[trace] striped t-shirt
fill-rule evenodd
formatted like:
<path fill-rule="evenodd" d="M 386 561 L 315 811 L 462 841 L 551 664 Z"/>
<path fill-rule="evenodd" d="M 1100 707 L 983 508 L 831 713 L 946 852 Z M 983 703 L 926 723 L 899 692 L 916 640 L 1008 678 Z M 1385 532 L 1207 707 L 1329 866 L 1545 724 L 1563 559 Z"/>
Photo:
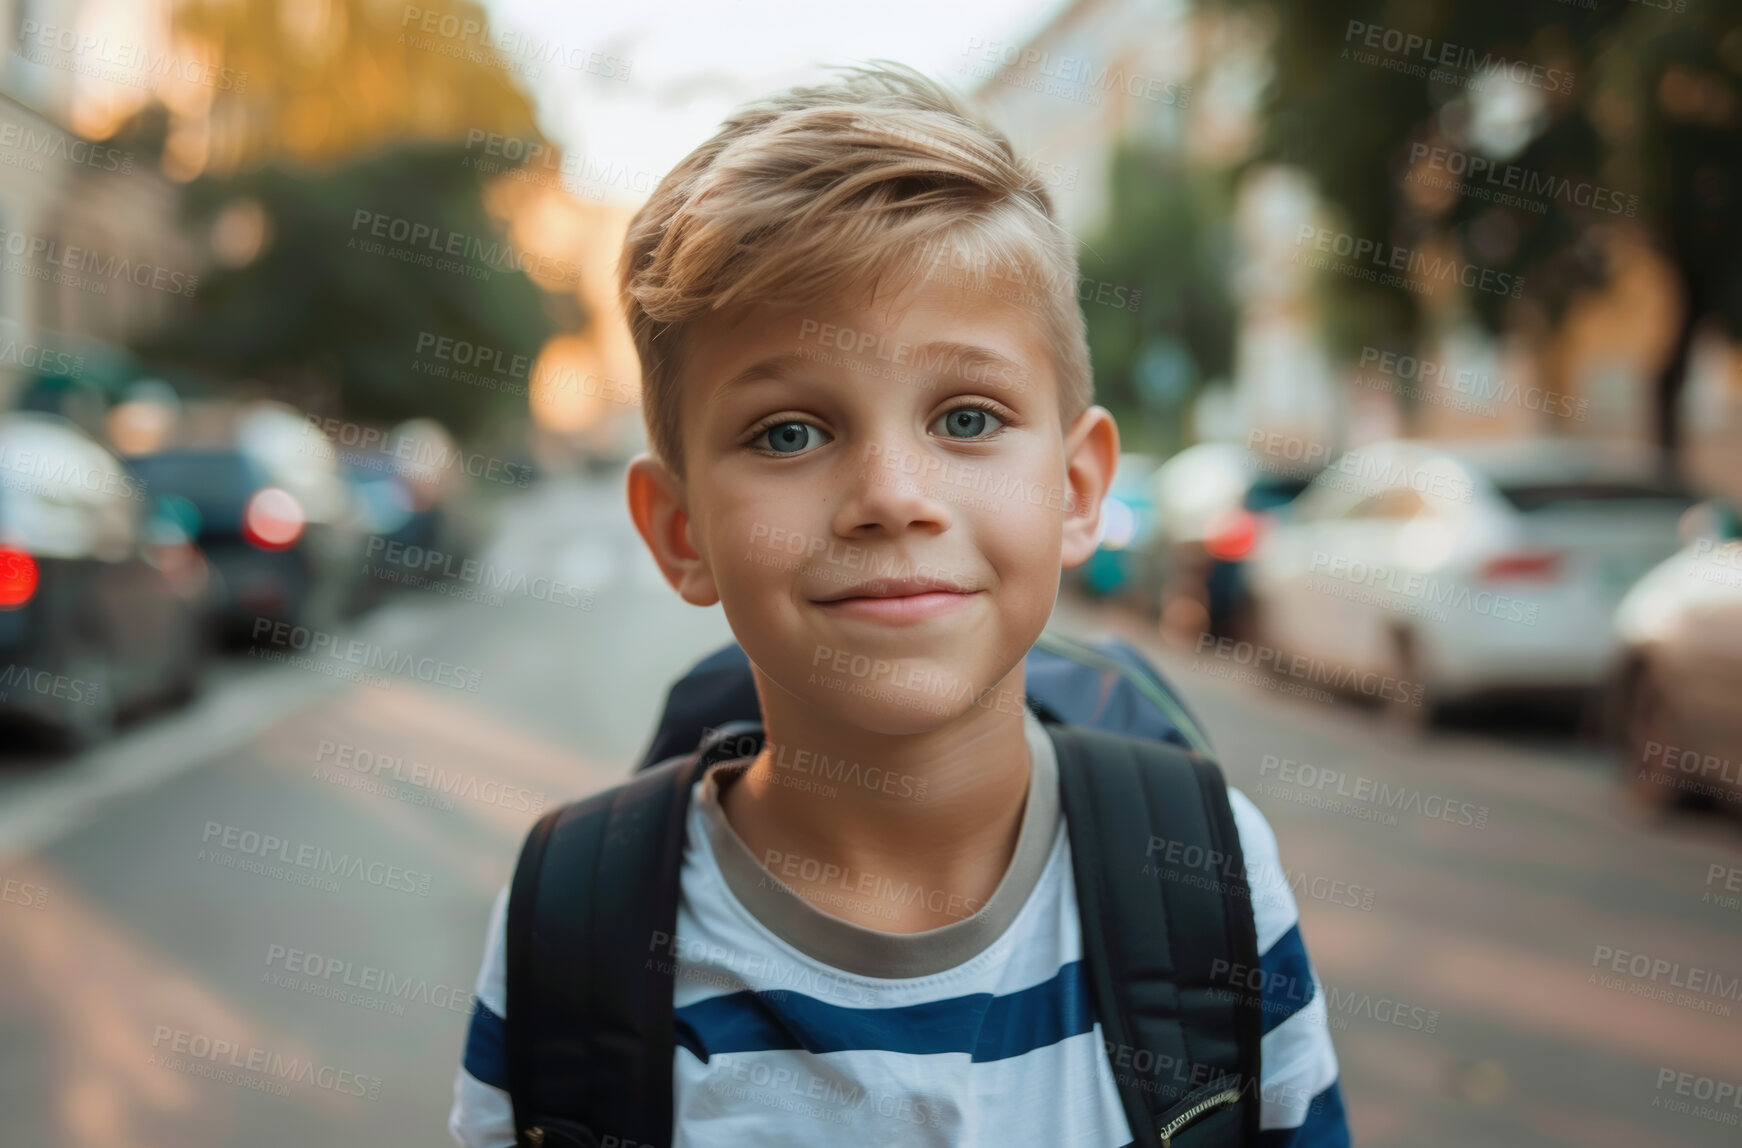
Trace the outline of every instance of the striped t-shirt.
<path fill-rule="evenodd" d="M 749 760 L 716 764 L 699 780 L 687 821 L 676 936 L 654 956 L 675 961 L 674 1148 L 745 1145 L 1131 1145 L 1132 1139 L 1087 983 L 1067 830 L 1059 806 L 1056 756 L 1039 720 L 1027 715 L 1032 780 L 1012 862 L 985 905 L 961 904 L 962 919 L 924 933 L 894 934 L 861 927 L 818 909 L 777 877 L 794 858 L 753 856 L 721 812 L 719 794 Z M 1248 798 L 1229 789 L 1251 891 L 1264 984 L 1261 1109 L 1264 1148 L 1327 1148 L 1349 1144 L 1323 996 L 1301 941 L 1297 912 L 1269 825 Z M 468 1148 L 513 1148 L 515 1138 L 504 1057 L 506 888 L 493 907 L 463 1064 L 456 1076 L 449 1131 Z M 912 901 L 954 912 L 945 893 L 842 873 L 839 897 Z M 1202 1080 L 1181 1079 L 1176 1086 L 1178 1096 Z"/>

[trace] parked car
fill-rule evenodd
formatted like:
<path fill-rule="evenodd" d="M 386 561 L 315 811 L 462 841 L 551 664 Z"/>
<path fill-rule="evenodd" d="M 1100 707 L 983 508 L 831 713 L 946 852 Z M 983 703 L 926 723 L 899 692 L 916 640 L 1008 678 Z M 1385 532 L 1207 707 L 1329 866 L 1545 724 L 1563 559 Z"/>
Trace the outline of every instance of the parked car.
<path fill-rule="evenodd" d="M 1610 624 L 1618 601 L 1642 574 L 1677 548 L 1677 521 L 1693 500 L 1687 492 L 1658 480 L 1647 456 L 1566 440 L 1434 443 L 1405 440 L 1377 444 L 1335 459 L 1298 499 L 1294 514 L 1261 539 L 1250 564 L 1259 640 L 1281 652 L 1308 655 L 1315 663 L 1411 684 L 1382 692 L 1407 719 L 1430 718 L 1441 704 L 1499 692 L 1556 691 L 1576 697 L 1599 685 L 1614 644 Z"/>
<path fill-rule="evenodd" d="M 462 510 L 461 482 L 453 481 L 438 486 L 381 466 L 381 452 L 345 451 L 340 454 L 341 474 L 355 494 L 356 518 L 364 536 L 364 556 L 351 604 L 357 611 L 375 606 L 397 585 L 456 578 L 478 548 L 476 530 Z"/>
<path fill-rule="evenodd" d="M 1238 444 L 1213 442 L 1195 445 L 1174 456 L 1157 471 L 1152 483 L 1157 520 L 1158 611 L 1164 630 L 1193 641 L 1203 631 L 1220 636 L 1248 637 L 1250 609 L 1244 566 L 1257 543 L 1308 484 L 1318 468 L 1294 463 L 1272 466 Z"/>
<path fill-rule="evenodd" d="M 169 506 L 210 561 L 215 582 L 214 627 L 221 636 L 234 640 L 248 639 L 262 618 L 325 629 L 343 617 L 353 600 L 364 552 L 365 532 L 351 487 L 341 477 L 338 461 L 325 436 L 294 419 L 290 424 L 248 423 L 224 445 L 175 448 L 133 458 L 130 465 Z"/>
<path fill-rule="evenodd" d="M 0 717 L 35 728 L 66 749 L 81 749 L 104 739 L 118 718 L 150 705 L 184 700 L 196 693 L 204 649 L 200 625 L 207 585 L 204 560 L 175 525 L 154 515 L 151 492 L 113 455 L 68 420 L 46 413 L 10 412 L 0 417 Z"/>
<path fill-rule="evenodd" d="M 1632 793 L 1651 806 L 1713 804 L 1742 812 L 1742 524 L 1734 507 L 1715 501 L 1699 505 L 1683 520 L 1689 545 L 1647 573 L 1624 597 L 1614 617 L 1617 644 L 1610 709 L 1616 718 L 1613 729 L 1622 743 L 1624 777 Z"/>
<path fill-rule="evenodd" d="M 1078 581 L 1085 591 L 1096 596 L 1130 596 L 1152 603 L 1159 586 L 1157 558 L 1153 547 L 1157 536 L 1157 517 L 1150 484 L 1160 460 L 1148 454 L 1126 453 L 1120 456 L 1114 478 L 1102 506 L 1101 534 L 1096 551 L 1078 570 Z"/>

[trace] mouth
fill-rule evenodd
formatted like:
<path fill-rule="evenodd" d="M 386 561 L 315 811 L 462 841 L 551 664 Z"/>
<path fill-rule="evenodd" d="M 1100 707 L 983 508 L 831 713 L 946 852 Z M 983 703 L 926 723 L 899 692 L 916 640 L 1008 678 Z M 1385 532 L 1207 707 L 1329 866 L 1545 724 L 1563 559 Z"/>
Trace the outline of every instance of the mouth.
<path fill-rule="evenodd" d="M 872 581 L 848 588 L 827 598 L 813 600 L 816 606 L 833 616 L 889 623 L 910 623 L 941 616 L 964 609 L 984 592 L 930 579 L 894 579 Z"/>

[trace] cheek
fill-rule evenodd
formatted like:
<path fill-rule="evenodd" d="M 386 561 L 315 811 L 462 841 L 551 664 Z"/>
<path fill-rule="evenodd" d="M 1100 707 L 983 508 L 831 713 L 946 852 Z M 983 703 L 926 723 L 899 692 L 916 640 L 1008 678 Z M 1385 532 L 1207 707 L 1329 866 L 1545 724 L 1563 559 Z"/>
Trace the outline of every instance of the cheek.
<path fill-rule="evenodd" d="M 746 612 L 767 609 L 766 596 L 771 587 L 790 585 L 798 568 L 806 563 L 810 536 L 805 526 L 792 516 L 781 516 L 777 503 L 749 501 L 736 505 L 709 508 L 714 524 L 709 537 L 709 555 L 717 587 L 728 600 L 740 602 Z"/>
<path fill-rule="evenodd" d="M 1021 610 L 1021 599 L 1032 597 L 1046 602 L 1042 609 L 1049 612 L 1059 584 L 1062 526 L 1059 512 L 1042 505 L 1029 505 L 1017 499 L 1001 499 L 998 506 L 978 512 L 975 530 L 981 557 L 994 571 L 1008 608 Z"/>

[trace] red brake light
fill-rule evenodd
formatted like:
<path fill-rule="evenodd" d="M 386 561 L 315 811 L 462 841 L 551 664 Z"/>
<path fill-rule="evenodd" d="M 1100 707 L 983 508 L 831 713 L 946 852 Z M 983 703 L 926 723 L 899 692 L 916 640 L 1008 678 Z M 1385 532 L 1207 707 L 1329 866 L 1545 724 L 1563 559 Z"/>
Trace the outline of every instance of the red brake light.
<path fill-rule="evenodd" d="M 1259 529 L 1259 519 L 1257 515 L 1242 509 L 1218 516 L 1207 525 L 1204 541 L 1205 550 L 1214 558 L 1225 561 L 1239 560 L 1247 555 L 1255 545 Z"/>
<path fill-rule="evenodd" d="M 250 543 L 264 550 L 284 550 L 295 544 L 302 534 L 305 523 L 304 512 L 295 498 L 288 492 L 279 488 L 266 488 L 256 492 L 247 502 L 243 515 L 243 535 Z"/>
<path fill-rule="evenodd" d="M 38 567 L 33 557 L 24 551 L 10 548 L 0 548 L 0 609 L 12 609 L 22 606 L 32 598 L 39 582 Z"/>
<path fill-rule="evenodd" d="M 1559 576 L 1560 554 L 1550 551 L 1529 551 L 1503 554 L 1490 559 L 1481 566 L 1479 577 L 1484 581 L 1555 581 Z"/>

